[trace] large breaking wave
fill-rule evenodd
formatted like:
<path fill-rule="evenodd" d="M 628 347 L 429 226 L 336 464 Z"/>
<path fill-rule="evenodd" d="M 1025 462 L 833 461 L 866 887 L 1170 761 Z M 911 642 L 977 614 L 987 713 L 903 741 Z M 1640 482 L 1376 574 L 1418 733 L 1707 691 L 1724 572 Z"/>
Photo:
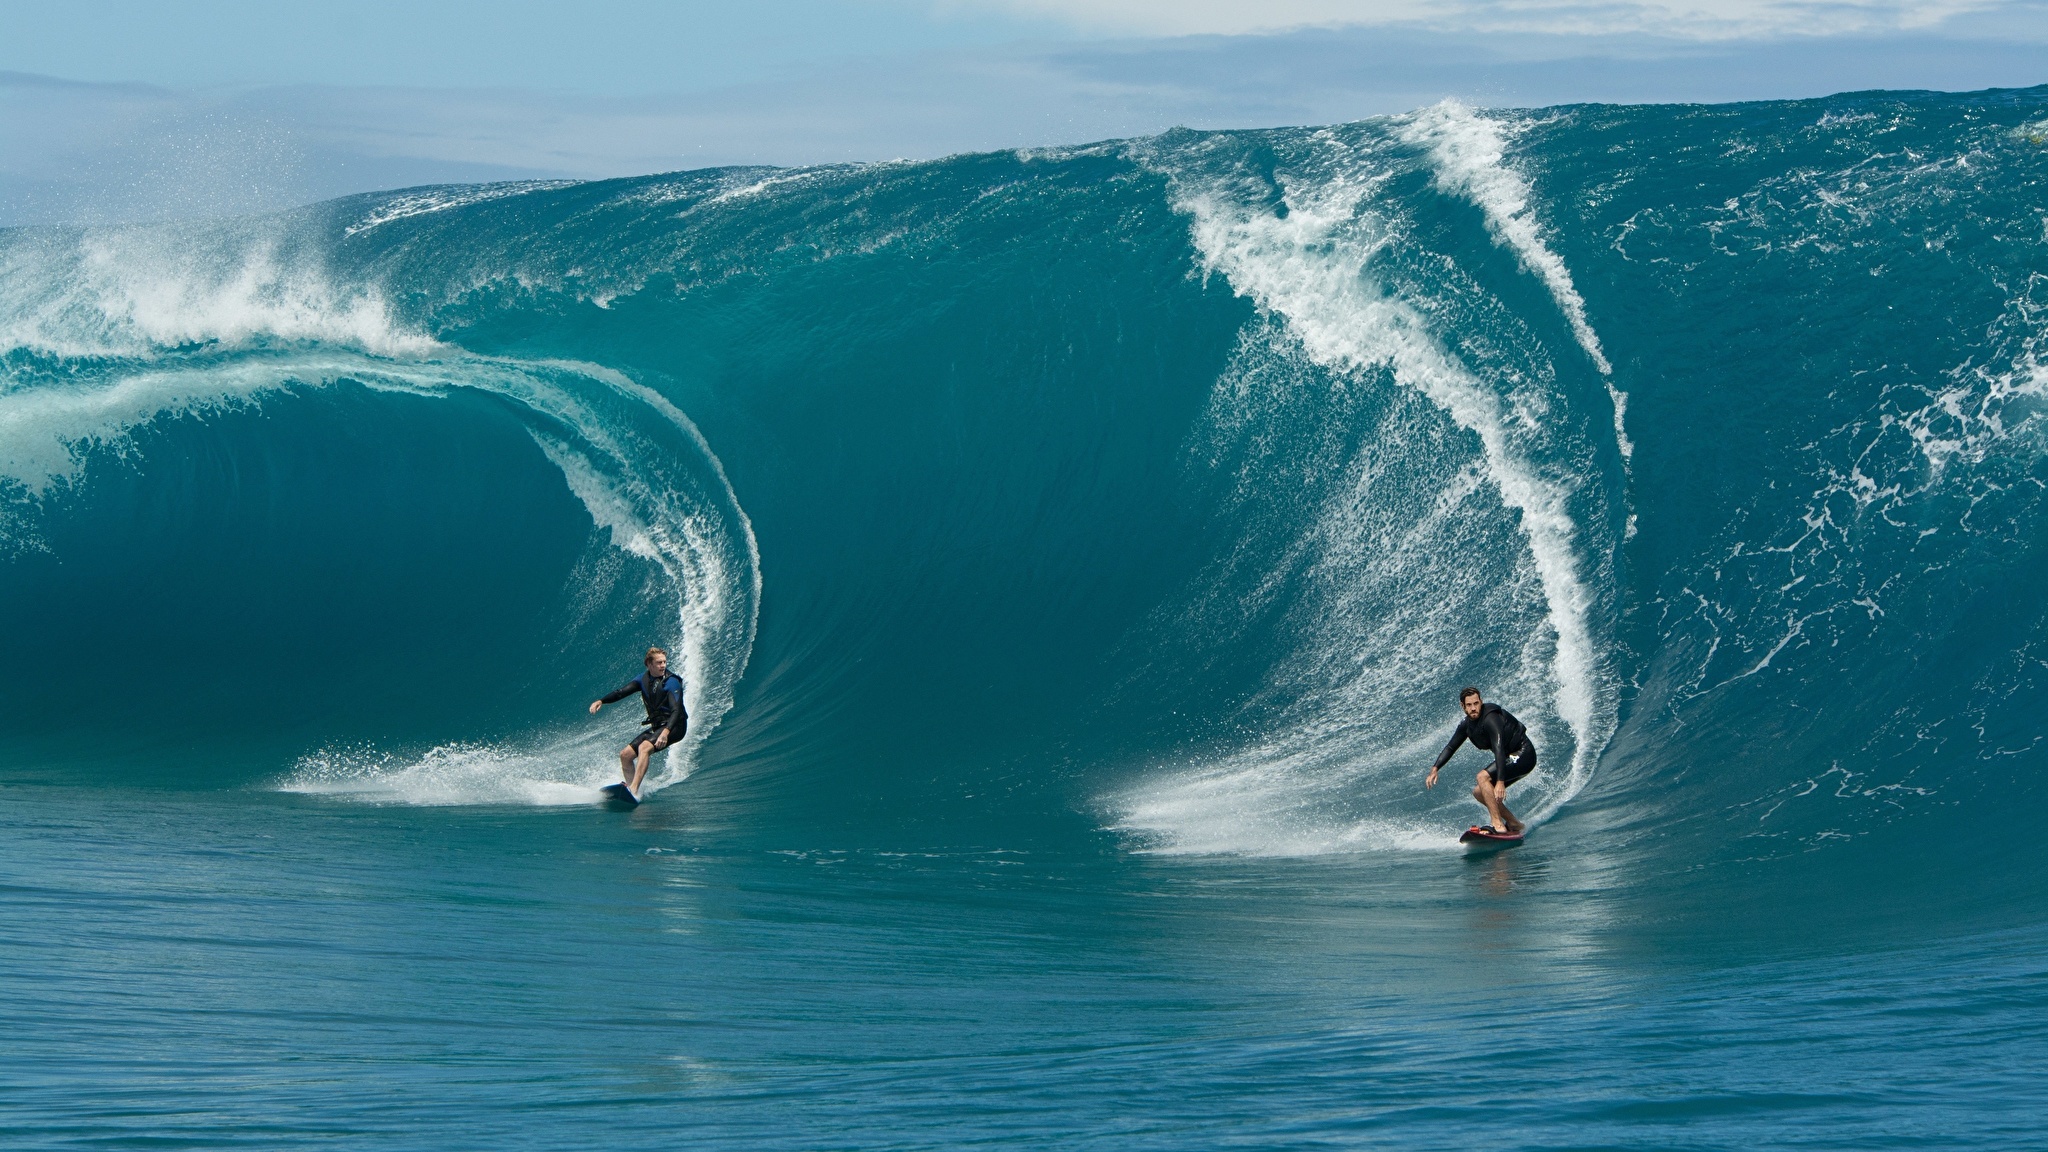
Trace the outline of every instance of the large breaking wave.
<path fill-rule="evenodd" d="M 1730 862 L 1935 834 L 1951 846 L 2002 797 L 2032 796 L 2048 632 L 2038 578 L 2043 456 L 2041 122 L 2048 94 L 1876 95 L 1750 106 L 1483 112 L 1452 105 L 1334 128 L 1208 133 L 915 164 L 702 172 L 585 184 L 506 185 L 357 197 L 266 219 L 105 231 L 17 230 L 0 239 L 0 445 L 12 633 L 7 726 L 17 761 L 58 773 L 78 755 L 135 779 L 221 778 L 409 802 L 584 802 L 620 733 L 586 723 L 574 706 L 623 678 L 648 640 L 681 644 L 695 727 L 665 779 L 707 767 L 701 785 L 765 821 L 822 821 L 857 839 L 915 838 L 952 825 L 1108 833 L 1139 851 L 1293 853 L 1444 847 L 1476 808 L 1419 782 L 1471 681 L 1526 720 L 1544 760 L 1522 803 L 1616 842 Z M 351 595 L 211 615 L 184 627 L 164 612 L 226 586 L 294 587 L 313 521 L 362 543 L 445 539 L 456 559 L 349 570 Z M 320 706 L 262 676 L 235 681 L 288 719 L 264 741 L 194 722 L 215 665 L 268 659 L 287 618 L 329 613 Z M 306 468 L 328 438 L 367 440 L 376 468 L 441 476 L 413 499 L 347 497 L 348 477 L 326 472 L 317 515 L 304 488 L 249 478 Z M 184 671 L 122 724 L 61 689 L 108 664 L 83 636 Z M 137 510 L 183 523 L 234 520 L 239 554 L 137 556 L 177 539 Z M 534 496 L 501 506 L 546 474 L 575 514 Z M 364 580 L 407 589 L 402 627 Z M 474 674 L 449 646 L 490 653 Z"/>

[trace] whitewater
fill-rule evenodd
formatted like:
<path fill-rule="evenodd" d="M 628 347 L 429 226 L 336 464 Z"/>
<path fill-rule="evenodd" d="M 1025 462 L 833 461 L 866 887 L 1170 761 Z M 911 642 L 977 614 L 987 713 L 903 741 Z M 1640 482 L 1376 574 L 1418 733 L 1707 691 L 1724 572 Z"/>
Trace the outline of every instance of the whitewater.
<path fill-rule="evenodd" d="M 2037 800 L 2048 630 L 2039 572 L 2048 465 L 2048 368 L 2042 367 L 2046 89 L 1709 106 L 1438 107 L 1345 125 L 1159 137 L 911 162 L 408 189 L 234 220 L 0 231 L 0 985 L 1 1129 L 19 1146 L 1028 1147 L 1830 1147 L 2023 1145 L 2041 1114 L 2042 883 L 2010 828 Z M 1421 787 L 1470 682 L 1526 722 L 1542 765 L 1510 798 L 1537 831 L 1512 853 L 1465 858 L 1472 752 Z M 658 642 L 684 671 L 691 727 L 630 815 L 598 804 L 631 720 L 584 713 Z"/>

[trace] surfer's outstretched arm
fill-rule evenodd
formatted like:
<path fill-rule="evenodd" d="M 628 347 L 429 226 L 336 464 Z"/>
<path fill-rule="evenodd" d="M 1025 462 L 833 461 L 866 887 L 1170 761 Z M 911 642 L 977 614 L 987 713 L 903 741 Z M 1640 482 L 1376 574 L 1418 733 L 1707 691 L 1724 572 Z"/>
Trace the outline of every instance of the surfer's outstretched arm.
<path fill-rule="evenodd" d="M 636 678 L 618 689 L 592 702 L 589 708 L 589 712 L 594 715 L 598 713 L 603 705 L 615 703 L 639 691 L 639 680 Z"/>
<path fill-rule="evenodd" d="M 1454 731 L 1453 735 L 1429 770 L 1425 782 L 1425 788 L 1433 788 L 1441 769 L 1465 742 L 1467 737 L 1466 724 L 1460 723 Z"/>
<path fill-rule="evenodd" d="M 1454 731 L 1452 736 L 1437 758 L 1432 768 L 1432 772 L 1439 771 L 1465 742 L 1467 738 L 1466 725 L 1461 722 Z"/>
<path fill-rule="evenodd" d="M 606 704 L 615 703 L 640 691 L 640 679 L 636 677 L 612 692 L 600 698 L 599 703 Z"/>

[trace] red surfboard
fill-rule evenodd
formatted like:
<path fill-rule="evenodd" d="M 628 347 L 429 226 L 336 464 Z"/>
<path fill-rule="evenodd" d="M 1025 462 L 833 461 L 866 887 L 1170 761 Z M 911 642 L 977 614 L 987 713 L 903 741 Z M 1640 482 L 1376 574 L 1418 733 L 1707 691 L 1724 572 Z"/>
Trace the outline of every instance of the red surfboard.
<path fill-rule="evenodd" d="M 1520 833 L 1497 833 L 1489 826 L 1472 826 L 1460 838 L 1460 842 L 1471 848 L 1504 848 L 1522 843 L 1527 831 Z"/>

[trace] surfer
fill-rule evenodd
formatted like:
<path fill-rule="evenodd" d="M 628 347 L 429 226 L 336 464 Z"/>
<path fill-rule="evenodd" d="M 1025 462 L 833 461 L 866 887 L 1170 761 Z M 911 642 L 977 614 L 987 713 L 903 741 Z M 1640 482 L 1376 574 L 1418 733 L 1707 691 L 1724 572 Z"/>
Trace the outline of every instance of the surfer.
<path fill-rule="evenodd" d="M 1519 836 L 1525 826 L 1505 807 L 1504 799 L 1507 788 L 1530 773 L 1536 766 L 1536 752 L 1521 722 L 1498 705 L 1484 702 L 1477 687 L 1463 687 L 1459 696 L 1466 719 L 1460 723 L 1427 775 L 1426 787 L 1433 788 L 1440 770 L 1467 739 L 1478 749 L 1493 752 L 1493 764 L 1477 774 L 1473 797 L 1487 809 L 1496 833 Z"/>
<path fill-rule="evenodd" d="M 649 648 L 644 659 L 644 672 L 615 691 L 591 703 L 588 711 L 595 716 L 605 704 L 614 703 L 638 692 L 646 711 L 646 728 L 619 751 L 622 779 L 633 798 L 637 801 L 650 754 L 664 748 L 686 732 L 688 718 L 683 702 L 683 686 L 679 677 L 669 672 L 667 652 L 658 646 Z"/>

